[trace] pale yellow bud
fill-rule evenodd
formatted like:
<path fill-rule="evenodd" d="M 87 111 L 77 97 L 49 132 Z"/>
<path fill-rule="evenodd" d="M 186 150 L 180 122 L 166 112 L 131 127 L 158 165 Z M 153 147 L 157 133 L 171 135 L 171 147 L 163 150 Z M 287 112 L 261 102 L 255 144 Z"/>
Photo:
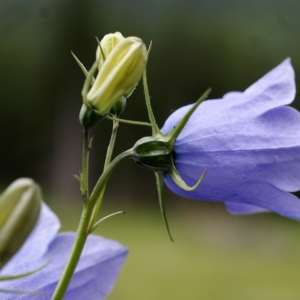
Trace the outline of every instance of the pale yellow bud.
<path fill-rule="evenodd" d="M 137 84 L 141 77 L 145 69 L 147 60 L 147 50 L 142 40 L 136 37 L 128 37 L 119 42 L 111 51 L 100 69 L 93 85 L 86 97 L 88 104 L 100 115 L 105 115 L 109 112 L 111 108 L 120 97 L 126 94 L 127 91 Z"/>
<path fill-rule="evenodd" d="M 107 58 L 110 53 L 115 46 L 121 41 L 125 39 L 121 33 L 119 32 L 114 32 L 116 33 L 111 33 L 104 36 L 100 43 L 102 50 L 101 52 L 99 45 L 96 52 L 96 59 L 98 62 L 98 68 L 99 70 L 102 66 L 105 60 L 103 57 L 103 56 L 104 53 L 104 57 Z M 103 51 L 103 54 L 102 55 L 102 51 Z"/>
<path fill-rule="evenodd" d="M 41 195 L 39 186 L 31 179 L 27 178 L 22 178 L 13 182 L 0 196 L 0 269 L 7 263 L 20 248 L 31 232 L 38 219 L 41 206 Z"/>

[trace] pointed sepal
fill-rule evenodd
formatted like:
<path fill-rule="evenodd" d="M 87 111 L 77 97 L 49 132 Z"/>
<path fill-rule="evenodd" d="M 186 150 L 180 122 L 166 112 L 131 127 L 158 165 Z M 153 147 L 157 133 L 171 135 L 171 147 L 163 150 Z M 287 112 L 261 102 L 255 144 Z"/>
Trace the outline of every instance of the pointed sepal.
<path fill-rule="evenodd" d="M 15 275 L 0 275 L 0 281 L 6 281 L 13 280 L 29 276 L 30 275 L 34 274 L 43 269 L 51 262 L 49 261 L 48 261 L 40 267 L 31 271 L 28 272 Z"/>
<path fill-rule="evenodd" d="M 80 175 L 74 174 L 76 175 L 73 175 L 76 180 L 78 180 L 78 181 L 80 184 L 81 186 L 82 182 L 82 175 L 80 172 Z"/>
<path fill-rule="evenodd" d="M 87 77 L 89 73 L 85 67 L 73 52 L 71 52 L 72 55 L 75 60 L 82 71 L 86 77 Z M 91 87 L 94 82 L 94 78 L 92 78 L 90 83 Z"/>
<path fill-rule="evenodd" d="M 106 216 L 97 221 L 93 226 L 91 230 L 91 232 L 92 232 L 97 228 L 99 224 L 108 219 L 116 215 L 123 214 L 125 214 L 125 211 L 119 211 L 114 213 L 113 213 Z"/>
<path fill-rule="evenodd" d="M 9 294 L 28 295 L 39 296 L 43 296 L 43 292 L 35 291 L 16 290 L 10 290 L 4 289 L 0 289 L 0 293 Z"/>
<path fill-rule="evenodd" d="M 152 136 L 160 136 L 162 135 L 159 129 L 155 119 L 151 105 L 149 91 L 148 87 L 146 69 L 143 74 L 143 84 L 145 96 L 146 103 L 149 119 L 152 126 Z"/>
<path fill-rule="evenodd" d="M 199 179 L 195 184 L 194 186 L 188 186 L 181 177 L 174 165 L 171 168 L 171 172 L 168 174 L 173 180 L 176 184 L 178 186 L 184 190 L 187 191 L 193 191 L 198 188 L 199 184 L 200 185 L 204 178 L 207 172 L 207 170 L 204 170 Z"/>
<path fill-rule="evenodd" d="M 98 68 L 97 61 L 95 61 L 87 75 L 84 84 L 82 91 L 83 101 L 85 104 L 89 106 L 88 101 L 87 102 L 86 97 L 89 91 L 89 88 L 92 84 L 93 86 L 94 78 L 95 77 L 93 77 L 96 72 L 97 68 Z"/>
<path fill-rule="evenodd" d="M 95 37 L 100 50 L 101 55 L 104 62 L 106 59 L 106 57 L 103 49 L 101 45 L 101 41 L 97 38 L 99 37 Z"/>
<path fill-rule="evenodd" d="M 173 129 L 172 131 L 165 135 L 169 138 L 169 142 L 172 148 L 175 142 L 175 141 L 187 123 L 191 116 L 197 108 L 208 96 L 211 91 L 211 89 L 208 89 L 195 103 L 185 115 Z"/>
<path fill-rule="evenodd" d="M 155 172 L 156 181 L 157 189 L 158 193 L 159 201 L 160 208 L 165 225 L 169 236 L 171 241 L 174 242 L 173 238 L 172 237 L 168 223 L 166 214 L 164 200 L 163 191 L 164 173 L 160 172 Z"/>

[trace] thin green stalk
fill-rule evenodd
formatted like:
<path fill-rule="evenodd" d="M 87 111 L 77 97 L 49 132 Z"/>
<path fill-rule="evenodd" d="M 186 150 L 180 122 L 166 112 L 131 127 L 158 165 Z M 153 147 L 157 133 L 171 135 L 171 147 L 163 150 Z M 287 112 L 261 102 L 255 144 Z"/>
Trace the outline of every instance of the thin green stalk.
<path fill-rule="evenodd" d="M 79 225 L 77 232 L 76 238 L 69 258 L 62 275 L 58 284 L 51 299 L 54 300 L 61 300 L 63 297 L 67 289 L 75 270 L 80 258 L 85 243 L 88 236 L 87 229 L 92 211 L 87 203 L 85 203 L 84 206 Z"/>
<path fill-rule="evenodd" d="M 72 248 L 71 253 L 68 260 L 61 278 L 56 288 L 52 297 L 53 300 L 61 300 L 66 291 L 68 286 L 76 267 L 79 260 L 86 240 L 88 235 L 86 229 L 88 225 L 92 211 L 88 204 L 89 191 L 88 190 L 88 172 L 89 150 L 89 130 L 84 128 L 83 146 L 82 163 L 81 181 L 81 185 L 80 189 L 84 202 L 83 210 L 82 214 L 78 228 L 76 238 Z"/>
<path fill-rule="evenodd" d="M 123 119 L 112 117 L 107 115 L 107 116 L 104 117 L 107 119 L 117 121 L 123 123 L 125 123 L 133 125 L 138 125 L 143 126 L 152 127 L 151 123 L 138 121 L 135 121 Z"/>
<path fill-rule="evenodd" d="M 89 227 L 90 220 L 95 206 L 102 190 L 104 188 L 112 173 L 120 162 L 121 162 L 126 158 L 131 156 L 131 151 L 129 150 L 122 153 L 115 158 L 108 166 L 99 179 L 92 193 L 90 198 L 85 201 L 75 241 L 70 255 L 61 278 L 51 299 L 54 300 L 61 300 L 63 297 L 66 291 L 71 279 L 79 260 L 86 240 L 90 232 Z M 83 176 L 83 178 L 87 178 L 87 176 Z M 86 172 L 84 169 L 82 173 Z"/>
<path fill-rule="evenodd" d="M 160 131 L 157 125 L 153 112 L 151 105 L 150 98 L 149 90 L 147 80 L 147 76 L 146 69 L 143 74 L 143 84 L 145 96 L 146 104 L 147 109 L 150 122 L 152 126 L 152 135 L 155 136 L 160 135 Z"/>
<path fill-rule="evenodd" d="M 81 182 L 81 194 L 84 201 L 85 202 L 88 200 L 89 194 L 88 178 L 89 172 L 89 154 L 90 150 L 89 139 L 89 130 L 84 128 L 83 147 L 82 165 Z"/>
<path fill-rule="evenodd" d="M 119 211 L 108 215 L 104 217 L 99 220 L 94 224 L 92 229 L 91 232 L 93 231 L 97 228 L 99 224 L 108 219 L 114 216 L 121 214 L 125 214 L 125 211 Z"/>
<path fill-rule="evenodd" d="M 113 121 L 113 125 L 112 132 L 110 142 L 107 150 L 106 157 L 104 165 L 103 171 L 105 171 L 111 161 L 114 148 L 119 124 L 119 122 L 115 120 Z M 102 190 L 98 200 L 94 208 L 92 216 L 90 222 L 89 227 L 89 231 L 92 231 L 92 227 L 93 228 L 97 218 L 98 214 L 99 211 L 102 204 L 102 203 L 106 188 L 106 185 L 105 185 Z"/>
<path fill-rule="evenodd" d="M 13 280 L 29 276 L 29 275 L 34 274 L 46 267 L 50 262 L 50 260 L 40 267 L 28 272 L 15 275 L 0 275 L 0 281 L 6 281 Z M 102 219 L 105 220 L 105 218 Z M 122 212 L 117 212 L 120 213 Z M 101 219 L 100 221 L 102 221 Z"/>

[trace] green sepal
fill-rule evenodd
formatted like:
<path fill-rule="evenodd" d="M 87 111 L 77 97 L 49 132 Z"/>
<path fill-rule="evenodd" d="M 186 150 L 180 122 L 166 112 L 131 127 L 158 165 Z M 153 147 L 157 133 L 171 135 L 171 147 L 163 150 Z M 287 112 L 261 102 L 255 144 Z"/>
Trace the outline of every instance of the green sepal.
<path fill-rule="evenodd" d="M 163 139 L 158 137 L 144 137 L 136 142 L 134 146 L 131 150 L 131 156 L 138 165 L 142 167 L 150 170 L 156 172 L 161 172 L 165 174 L 168 174 L 179 187 L 187 191 L 193 191 L 200 185 L 203 180 L 207 170 L 204 171 L 194 186 L 188 186 L 181 177 L 174 164 L 173 157 L 173 149 L 169 147 L 169 143 Z"/>
<path fill-rule="evenodd" d="M 170 132 L 165 135 L 167 138 L 170 144 L 170 146 L 173 146 L 177 138 L 187 123 L 189 119 L 194 112 L 201 103 L 207 98 L 211 91 L 211 89 L 209 89 L 204 92 L 204 93 L 195 103 L 185 115 L 179 122 Z"/>
<path fill-rule="evenodd" d="M 135 90 L 137 85 L 134 86 L 125 93 L 125 96 L 127 100 L 131 95 L 132 95 Z"/>
<path fill-rule="evenodd" d="M 28 272 L 19 274 L 17 275 L 0 275 L 0 281 L 6 281 L 13 280 L 29 276 L 30 275 L 34 274 L 43 269 L 51 262 L 49 261 L 45 263 L 45 264 L 38 268 Z"/>
<path fill-rule="evenodd" d="M 95 37 L 98 45 L 100 49 L 102 57 L 103 57 L 103 61 L 107 60 L 106 59 L 103 49 L 101 45 L 101 42 L 97 36 Z"/>
<path fill-rule="evenodd" d="M 156 182 L 158 194 L 160 208 L 163 219 L 169 236 L 171 241 L 174 242 L 174 240 L 172 237 L 168 223 L 166 214 L 165 209 L 164 199 L 163 192 L 163 188 L 164 174 L 162 173 L 155 172 Z"/>
<path fill-rule="evenodd" d="M 89 91 L 90 86 L 93 84 L 93 76 L 97 69 L 97 62 L 94 62 L 94 63 L 91 69 L 88 73 L 82 90 L 83 104 L 81 108 L 79 116 L 79 120 L 83 127 L 88 130 L 89 129 L 101 121 L 104 117 L 96 113 L 90 105 L 86 99 L 86 97 Z"/>
<path fill-rule="evenodd" d="M 112 110 L 114 114 L 114 115 L 119 116 L 123 113 L 124 109 L 125 109 L 127 100 L 125 96 L 123 96 L 113 105 Z"/>
<path fill-rule="evenodd" d="M 152 126 L 152 136 L 160 136 L 162 135 L 157 125 L 153 112 L 151 105 L 149 92 L 147 80 L 147 76 L 146 69 L 143 74 L 143 84 L 145 96 L 146 103 L 149 119 Z"/>
<path fill-rule="evenodd" d="M 202 182 L 207 172 L 205 169 L 194 186 L 188 186 L 181 177 L 174 165 L 173 166 L 171 169 L 171 172 L 168 174 L 172 179 L 175 183 L 175 184 L 181 188 L 186 191 L 193 191 L 198 188 L 198 187 Z"/>
<path fill-rule="evenodd" d="M 82 91 L 83 103 L 86 103 L 84 104 L 88 105 L 88 103 L 86 99 L 86 97 L 89 91 L 90 86 L 93 85 L 94 80 L 93 76 L 96 72 L 98 68 L 97 61 L 95 61 L 92 66 L 86 77 Z"/>
<path fill-rule="evenodd" d="M 80 185 L 82 184 L 82 175 L 81 174 L 79 175 L 75 174 L 74 177 L 76 179 L 79 181 Z"/>
<path fill-rule="evenodd" d="M 91 230 L 91 232 L 92 232 L 97 228 L 99 224 L 108 219 L 116 215 L 123 214 L 125 214 L 125 211 L 119 211 L 114 213 L 113 213 L 106 216 L 97 221 L 93 226 Z"/>
<path fill-rule="evenodd" d="M 28 295 L 41 296 L 45 294 L 43 292 L 35 291 L 16 290 L 12 290 L 0 289 L 0 293 L 11 294 Z"/>
<path fill-rule="evenodd" d="M 73 57 L 79 66 L 80 68 L 83 72 L 86 77 L 87 77 L 89 73 L 85 67 L 73 52 L 71 50 L 71 53 Z M 90 82 L 91 87 L 92 86 L 94 82 L 94 79 L 93 76 Z"/>
<path fill-rule="evenodd" d="M 94 137 L 92 136 L 89 140 L 88 146 L 89 150 L 92 148 L 92 144 L 93 144 Z"/>
<path fill-rule="evenodd" d="M 80 122 L 85 129 L 89 129 L 99 123 L 104 117 L 105 116 L 98 115 L 94 110 L 84 103 L 83 104 L 81 110 L 80 109 L 79 120 Z"/>

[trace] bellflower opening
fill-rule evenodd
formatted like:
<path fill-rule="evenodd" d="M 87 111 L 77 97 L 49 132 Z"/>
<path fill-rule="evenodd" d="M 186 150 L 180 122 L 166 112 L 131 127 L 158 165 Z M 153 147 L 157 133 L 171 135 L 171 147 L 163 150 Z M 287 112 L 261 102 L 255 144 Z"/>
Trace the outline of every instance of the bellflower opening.
<path fill-rule="evenodd" d="M 289 59 L 287 59 L 243 92 L 229 92 L 221 99 L 209 100 L 205 101 L 197 108 L 176 140 L 174 147 L 174 160 L 175 166 L 183 179 L 188 185 L 192 185 L 196 182 L 203 171 L 208 171 L 201 184 L 196 190 L 188 192 L 178 187 L 168 174 L 165 179 L 167 186 L 175 193 L 188 198 L 220 202 L 224 202 L 230 212 L 236 214 L 254 213 L 267 211 L 271 211 L 293 219 L 300 220 L 300 202 L 298 198 L 290 193 L 300 189 L 300 115 L 298 111 L 290 107 L 286 106 L 294 100 L 295 94 L 294 72 Z M 182 118 L 192 105 L 187 105 L 174 112 L 166 121 L 161 131 L 167 134 Z"/>
<path fill-rule="evenodd" d="M 25 273 L 37 268 L 50 261 L 46 267 L 34 274 L 21 278 L 8 281 L 0 281 L 0 290 L 42 292 L 38 295 L 15 293 L 0 293 L 6 300 L 29 300 L 33 299 L 46 300 L 50 299 L 57 283 L 60 278 L 68 257 L 75 238 L 75 233 L 69 232 L 56 234 L 60 226 L 59 220 L 53 212 L 43 203 L 40 216 L 37 224 L 33 231 L 25 243 L 19 251 L 4 267 L 1 271 L 0 275 L 11 275 Z M 69 287 L 64 297 L 64 300 L 80 300 L 84 299 L 95 300 L 105 299 L 112 289 L 118 275 L 127 255 L 127 249 L 117 242 L 93 235 L 89 235 L 79 263 L 74 274 Z"/>

